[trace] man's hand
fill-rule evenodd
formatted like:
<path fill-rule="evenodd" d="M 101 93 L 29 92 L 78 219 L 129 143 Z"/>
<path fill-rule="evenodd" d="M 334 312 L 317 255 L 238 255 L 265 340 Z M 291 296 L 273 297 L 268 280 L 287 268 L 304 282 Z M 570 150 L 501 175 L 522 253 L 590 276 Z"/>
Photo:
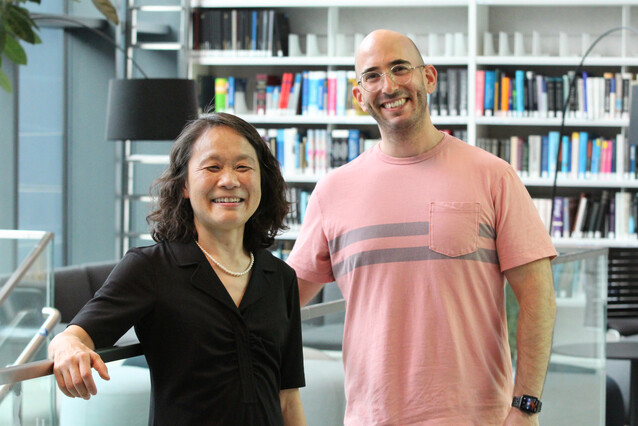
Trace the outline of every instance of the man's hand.
<path fill-rule="evenodd" d="M 93 351 L 93 341 L 82 328 L 77 326 L 71 326 L 56 336 L 50 343 L 48 349 L 49 358 L 54 362 L 53 371 L 59 388 L 65 395 L 73 398 L 78 397 L 89 400 L 90 396 L 97 394 L 97 388 L 90 369 L 94 368 L 105 381 L 110 379 L 107 367 L 98 354 Z"/>

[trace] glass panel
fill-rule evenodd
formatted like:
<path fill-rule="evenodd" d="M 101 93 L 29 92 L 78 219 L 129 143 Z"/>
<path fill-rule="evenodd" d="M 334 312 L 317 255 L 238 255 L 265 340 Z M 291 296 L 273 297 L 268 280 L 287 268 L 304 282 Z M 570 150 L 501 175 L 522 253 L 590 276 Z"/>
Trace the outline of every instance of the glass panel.
<path fill-rule="evenodd" d="M 27 357 L 30 342 L 42 333 L 42 327 L 48 315 L 43 312 L 43 308 L 53 305 L 52 278 L 53 247 L 50 240 L 44 239 L 51 234 L 34 231 L 0 231 L 0 256 L 3 260 L 0 272 L 0 286 L 9 285 L 19 276 L 13 271 L 25 271 L 22 277 L 0 306 L 0 365 L 14 365 L 20 357 Z M 0 424 L 23 424 L 52 425 L 55 413 L 53 386 L 51 376 L 15 385 L 0 403 Z M 25 361 L 46 360 L 46 340 L 39 349 L 34 349 L 33 356 Z M 23 423 L 14 423 L 21 417 Z M 36 255 L 37 248 L 43 249 Z"/>
<path fill-rule="evenodd" d="M 599 425 L 605 423 L 605 342 L 606 320 L 607 264 L 607 250 L 603 249 L 590 252 L 578 260 L 555 262 L 553 268 L 557 310 L 551 359 L 542 400 L 552 401 L 543 407 L 540 422 L 555 425 Z M 569 259 L 570 255 L 566 254 L 562 259 Z"/>
<path fill-rule="evenodd" d="M 605 423 L 605 348 L 607 269 L 607 249 L 582 252 L 562 253 L 552 264 L 557 307 L 551 357 L 542 399 L 545 403 L 540 414 L 540 424 L 565 425 L 599 425 Z M 516 330 L 518 314 L 518 303 L 507 285 L 508 323 L 514 367 L 516 360 Z"/>

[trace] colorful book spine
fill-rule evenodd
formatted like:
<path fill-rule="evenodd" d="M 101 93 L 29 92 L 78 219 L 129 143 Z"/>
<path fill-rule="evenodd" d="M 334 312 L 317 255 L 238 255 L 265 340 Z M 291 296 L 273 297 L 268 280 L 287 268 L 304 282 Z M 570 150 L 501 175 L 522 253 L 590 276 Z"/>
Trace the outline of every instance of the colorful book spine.
<path fill-rule="evenodd" d="M 491 70 L 485 70 L 485 84 L 484 107 L 484 116 L 492 116 L 494 113 L 495 89 L 495 71 Z"/>
<path fill-rule="evenodd" d="M 485 70 L 477 70 L 476 73 L 475 101 L 475 116 L 483 116 L 485 108 Z"/>

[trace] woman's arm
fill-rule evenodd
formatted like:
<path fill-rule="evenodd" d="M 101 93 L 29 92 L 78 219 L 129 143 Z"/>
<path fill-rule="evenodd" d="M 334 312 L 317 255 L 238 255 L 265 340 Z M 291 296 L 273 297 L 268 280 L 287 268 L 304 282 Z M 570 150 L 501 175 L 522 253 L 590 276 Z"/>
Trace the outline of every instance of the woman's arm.
<path fill-rule="evenodd" d="M 71 325 L 63 332 L 57 335 L 50 343 L 48 347 L 49 358 L 54 362 L 53 371 L 60 390 L 67 396 L 87 399 L 98 392 L 92 375 L 91 367 L 95 369 L 103 379 L 109 380 L 108 369 L 98 354 L 94 350 L 95 346 L 92 339 L 84 329 L 75 325 Z"/>
<path fill-rule="evenodd" d="M 280 400 L 282 413 L 285 426 L 305 426 L 306 424 L 305 415 L 298 387 L 292 389 L 285 389 L 280 391 Z"/>

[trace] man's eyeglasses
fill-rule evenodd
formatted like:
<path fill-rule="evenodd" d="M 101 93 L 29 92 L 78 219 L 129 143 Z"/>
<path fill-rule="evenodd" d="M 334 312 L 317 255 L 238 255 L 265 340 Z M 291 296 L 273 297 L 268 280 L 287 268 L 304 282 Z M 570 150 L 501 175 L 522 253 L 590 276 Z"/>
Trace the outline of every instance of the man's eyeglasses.
<path fill-rule="evenodd" d="M 363 89 L 369 92 L 374 92 L 379 90 L 383 84 L 383 76 L 388 75 L 395 84 L 407 84 L 410 80 L 412 75 L 412 71 L 416 69 L 425 67 L 425 65 L 411 66 L 407 64 L 397 64 L 392 67 L 385 73 L 381 73 L 377 71 L 371 71 L 362 73 L 358 83 Z"/>

